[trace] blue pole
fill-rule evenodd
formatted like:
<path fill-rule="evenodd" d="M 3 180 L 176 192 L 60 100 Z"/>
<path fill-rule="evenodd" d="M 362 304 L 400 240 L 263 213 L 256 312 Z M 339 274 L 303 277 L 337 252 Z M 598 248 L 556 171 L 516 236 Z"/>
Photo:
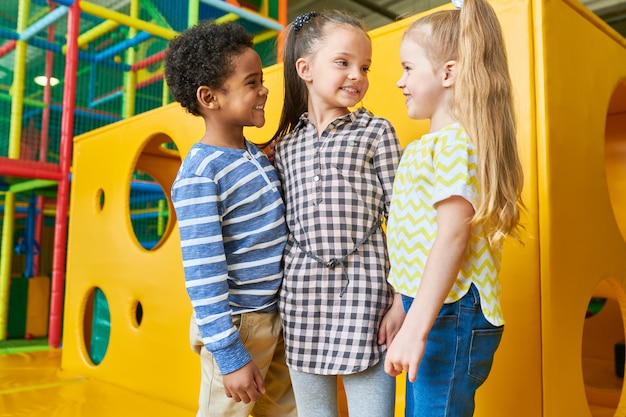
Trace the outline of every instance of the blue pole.
<path fill-rule="evenodd" d="M 74 114 L 78 116 L 82 116 L 97 120 L 103 121 L 107 123 L 112 123 L 121 120 L 121 117 L 117 117 L 100 114 L 89 112 L 83 110 L 75 109 Z M 55 111 L 62 112 L 63 110 L 61 106 L 57 105 L 50 105 L 50 109 Z"/>
<path fill-rule="evenodd" d="M 101 97 L 97 99 L 91 100 L 88 106 L 90 108 L 95 108 L 103 104 L 121 96 L 123 94 L 122 90 L 118 90 L 103 97 L 101 95 Z"/>
<path fill-rule="evenodd" d="M 220 9 L 226 12 L 235 14 L 247 20 L 273 30 L 280 31 L 284 28 L 282 25 L 275 21 L 253 13 L 241 8 L 220 0 L 199 0 L 205 4 Z"/>
<path fill-rule="evenodd" d="M 95 88 L 96 80 L 97 65 L 93 63 L 90 67 L 90 79 L 88 97 L 88 103 L 90 103 L 87 107 L 91 107 L 91 103 L 92 103 L 95 97 L 96 93 L 96 86 Z"/>
<path fill-rule="evenodd" d="M 13 31 L 5 29 L 0 28 L 0 37 L 1 37 L 13 40 L 19 40 L 20 36 L 19 34 Z"/>
<path fill-rule="evenodd" d="M 153 36 L 151 34 L 142 31 L 132 38 L 124 41 L 96 55 L 95 61 L 98 62 L 122 52 L 127 49 L 147 40 Z"/>
<path fill-rule="evenodd" d="M 68 13 L 68 7 L 60 6 L 52 11 L 36 22 L 24 30 L 19 36 L 19 40 L 26 41 L 39 32 L 55 22 L 64 16 Z"/>
<path fill-rule="evenodd" d="M 60 4 L 64 5 L 68 7 L 72 6 L 74 2 L 74 0 L 53 0 L 56 2 Z"/>
<path fill-rule="evenodd" d="M 34 236 L 35 232 L 36 211 L 36 197 L 33 191 L 29 204 L 28 209 L 27 221 L 25 231 L 25 238 L 26 269 L 24 275 L 25 278 L 31 278 L 33 275 L 33 262 L 36 249 L 36 244 Z"/>

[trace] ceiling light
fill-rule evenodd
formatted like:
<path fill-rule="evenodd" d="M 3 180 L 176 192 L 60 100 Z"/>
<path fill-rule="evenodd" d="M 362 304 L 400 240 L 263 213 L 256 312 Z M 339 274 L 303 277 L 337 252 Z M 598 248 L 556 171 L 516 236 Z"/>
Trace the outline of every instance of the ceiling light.
<path fill-rule="evenodd" d="M 39 85 L 41 86 L 45 86 L 48 84 L 48 80 L 46 76 L 41 75 L 34 78 L 34 82 Z M 53 87 L 54 86 L 56 86 L 60 82 L 58 78 L 52 77 L 50 77 L 49 81 L 49 85 Z"/>

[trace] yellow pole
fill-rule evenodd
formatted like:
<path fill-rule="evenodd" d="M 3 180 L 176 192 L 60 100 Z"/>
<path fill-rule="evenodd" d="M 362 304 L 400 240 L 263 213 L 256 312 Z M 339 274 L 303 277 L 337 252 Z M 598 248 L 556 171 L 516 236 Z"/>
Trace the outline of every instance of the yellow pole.
<path fill-rule="evenodd" d="M 113 20 L 119 23 L 151 34 L 168 40 L 174 38 L 178 32 L 131 17 L 122 13 L 116 12 L 100 6 L 81 0 L 80 5 L 81 11 L 87 14 L 106 19 Z"/>
<path fill-rule="evenodd" d="M 128 118 L 134 115 L 135 106 L 136 88 L 137 75 L 135 70 L 125 71 L 124 78 L 124 96 L 122 114 L 124 118 Z M 130 7 L 130 17 L 135 20 L 138 20 L 139 14 L 139 0 L 131 0 Z M 125 60 L 126 64 L 131 65 L 135 64 L 136 58 L 136 49 L 131 47 L 126 50 L 126 58 Z M 137 29 L 129 26 L 128 38 L 131 39 L 137 35 Z"/>
<path fill-rule="evenodd" d="M 163 106 L 167 105 L 170 101 L 170 96 L 169 89 L 166 81 L 164 77 L 163 81 L 162 96 L 162 104 Z"/>
<path fill-rule="evenodd" d="M 220 24 L 228 22 L 231 22 L 239 20 L 240 18 L 241 17 L 236 14 L 232 13 L 228 13 L 216 19 L 215 18 L 215 23 Z"/>
<path fill-rule="evenodd" d="M 198 23 L 199 19 L 199 8 L 200 0 L 189 0 L 188 7 L 188 20 L 187 27 L 189 28 L 194 26 Z"/>
<path fill-rule="evenodd" d="M 116 28 L 119 24 L 115 21 L 111 20 L 107 20 L 103 22 L 82 34 L 78 38 L 78 47 L 80 48 L 88 44 L 92 41 Z M 63 46 L 63 54 L 66 51 L 67 45 Z"/>
<path fill-rule="evenodd" d="M 2 232 L 2 243 L 0 249 L 0 340 L 7 339 L 9 290 L 11 277 L 12 253 L 12 246 L 14 235 L 15 193 L 7 192 L 5 196 L 4 218 Z M 11 106 L 8 158 L 20 159 L 20 143 L 22 131 L 22 119 L 27 45 L 26 41 L 18 40 L 16 44 L 14 64 L 14 76 L 11 91 L 13 97 Z M 17 32 L 21 33 L 27 28 L 29 15 L 29 0 L 20 0 L 19 4 L 17 24 Z"/>
<path fill-rule="evenodd" d="M 253 43 L 257 44 L 258 43 L 274 38 L 277 36 L 277 32 L 272 30 L 267 30 L 258 34 L 253 37 Z"/>
<path fill-rule="evenodd" d="M 157 229 L 157 234 L 160 238 L 164 233 L 166 224 L 165 217 L 168 213 L 167 212 L 167 205 L 166 200 L 160 199 L 158 201 L 158 206 Z"/>
<path fill-rule="evenodd" d="M 20 144 L 22 125 L 22 119 L 24 92 L 27 45 L 27 41 L 17 40 L 15 50 L 14 73 L 13 83 L 11 89 L 12 100 L 11 107 L 8 158 L 19 159 L 20 155 Z M 18 33 L 21 33 L 26 27 L 26 21 L 22 15 L 22 6 L 18 14 Z M 20 0 L 20 4 L 24 3 L 28 3 L 28 0 Z"/>
<path fill-rule="evenodd" d="M 11 192 L 5 193 L 4 208 L 4 218 L 2 234 L 3 236 L 0 257 L 0 340 L 7 340 L 8 318 L 9 296 L 11 273 L 11 259 L 13 255 L 12 245 L 14 230 L 15 202 L 15 194 Z"/>

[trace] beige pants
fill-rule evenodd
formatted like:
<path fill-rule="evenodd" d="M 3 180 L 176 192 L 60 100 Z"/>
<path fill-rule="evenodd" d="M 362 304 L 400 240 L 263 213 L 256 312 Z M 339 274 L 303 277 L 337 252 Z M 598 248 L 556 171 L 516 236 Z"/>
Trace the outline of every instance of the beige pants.
<path fill-rule="evenodd" d="M 239 329 L 241 339 L 264 378 L 266 393 L 255 402 L 248 403 L 236 402 L 226 396 L 221 373 L 212 355 L 205 347 L 201 339 L 197 325 L 193 316 L 190 325 L 190 341 L 193 350 L 200 354 L 201 358 L 202 377 L 200 391 L 199 406 L 197 417 L 293 417 L 297 416 L 292 388 L 288 369 L 285 360 L 285 352 L 281 320 L 278 312 L 274 313 L 248 313 L 233 316 L 233 322 Z"/>

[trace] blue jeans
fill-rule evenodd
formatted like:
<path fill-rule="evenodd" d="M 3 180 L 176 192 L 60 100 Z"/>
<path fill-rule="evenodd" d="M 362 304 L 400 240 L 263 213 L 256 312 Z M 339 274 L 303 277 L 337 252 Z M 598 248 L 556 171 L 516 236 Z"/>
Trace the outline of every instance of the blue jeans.
<path fill-rule="evenodd" d="M 486 379 L 492 367 L 493 357 L 502 337 L 503 326 L 495 327 L 486 320 L 481 310 L 479 293 L 476 287 L 472 284 L 467 294 L 455 303 L 443 305 L 428 336 L 425 353 L 419 367 L 415 383 L 410 383 L 407 377 L 405 417 L 468 417 L 473 415 L 475 404 L 474 400 L 475 392 Z M 414 299 L 403 295 L 403 306 L 407 312 Z"/>

